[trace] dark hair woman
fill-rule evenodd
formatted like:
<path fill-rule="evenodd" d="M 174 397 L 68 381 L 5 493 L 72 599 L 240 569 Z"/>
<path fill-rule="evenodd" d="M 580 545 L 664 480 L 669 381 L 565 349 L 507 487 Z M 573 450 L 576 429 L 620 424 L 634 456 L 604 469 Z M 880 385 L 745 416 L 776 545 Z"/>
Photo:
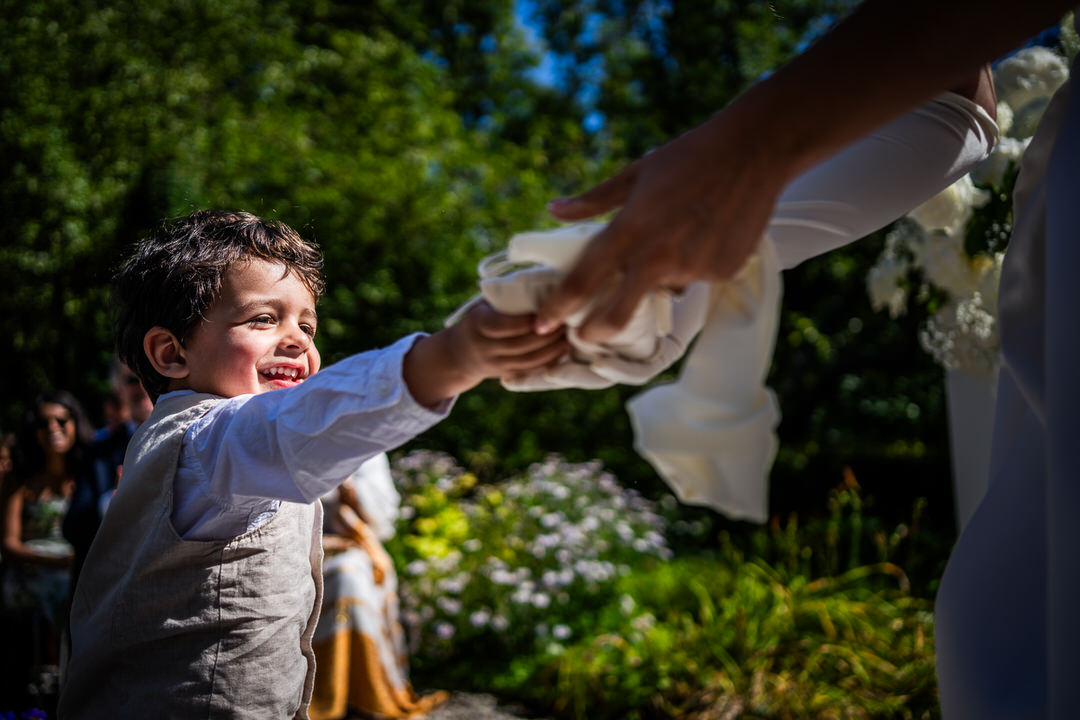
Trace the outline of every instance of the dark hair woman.
<path fill-rule="evenodd" d="M 2 589 L 4 606 L 8 609 L 36 608 L 42 611 L 58 635 L 65 622 L 64 611 L 68 597 L 69 570 L 72 554 L 71 546 L 62 538 L 61 526 L 93 431 L 79 402 L 68 392 L 58 390 L 39 395 L 26 413 L 19 439 L 14 478 L 9 477 L 3 495 L 3 527 L 1 548 L 5 565 Z"/>

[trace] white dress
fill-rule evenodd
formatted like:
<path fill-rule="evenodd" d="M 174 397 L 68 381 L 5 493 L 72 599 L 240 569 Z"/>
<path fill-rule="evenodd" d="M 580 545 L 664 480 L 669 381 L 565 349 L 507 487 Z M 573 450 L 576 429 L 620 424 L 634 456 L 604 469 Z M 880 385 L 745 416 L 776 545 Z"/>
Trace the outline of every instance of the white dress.
<path fill-rule="evenodd" d="M 935 614 L 938 677 L 943 715 L 947 720 L 1044 719 L 1062 720 L 1080 717 L 1080 494 L 1080 457 L 1077 453 L 1076 409 L 1080 400 L 1080 282 L 1080 225 L 1076 222 L 1080 200 L 1080 93 L 1070 93 L 1068 82 L 1055 94 L 1023 159 L 1014 197 L 1014 229 L 1003 267 L 998 303 L 1002 354 L 988 491 L 959 539 L 941 582 Z M 1080 73 L 1080 63 L 1073 63 L 1072 74 Z"/>

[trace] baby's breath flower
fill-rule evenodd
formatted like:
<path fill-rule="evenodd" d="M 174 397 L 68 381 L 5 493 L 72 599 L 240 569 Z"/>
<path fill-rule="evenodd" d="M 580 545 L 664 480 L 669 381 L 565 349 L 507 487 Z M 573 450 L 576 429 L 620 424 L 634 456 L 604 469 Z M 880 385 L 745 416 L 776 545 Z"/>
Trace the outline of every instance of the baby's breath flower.
<path fill-rule="evenodd" d="M 465 541 L 462 545 L 463 550 L 467 552 L 475 552 L 479 550 L 482 546 L 481 540 L 475 538 L 471 538 Z"/>
<path fill-rule="evenodd" d="M 443 596 L 436 598 L 436 605 L 444 612 L 449 615 L 457 615 L 460 611 L 462 606 L 460 601 Z"/>

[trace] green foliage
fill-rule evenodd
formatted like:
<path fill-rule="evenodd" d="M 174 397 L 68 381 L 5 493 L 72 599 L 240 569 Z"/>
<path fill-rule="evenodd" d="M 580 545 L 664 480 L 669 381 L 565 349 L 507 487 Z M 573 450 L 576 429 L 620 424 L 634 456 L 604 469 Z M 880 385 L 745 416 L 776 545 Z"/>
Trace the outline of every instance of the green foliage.
<path fill-rule="evenodd" d="M 663 3 L 652 0 L 580 0 L 571 3 L 542 0 L 535 2 L 536 16 L 544 27 L 544 39 L 560 61 L 558 66 L 570 91 L 608 119 L 603 136 L 607 152 L 619 159 L 631 159 L 702 122 L 763 76 L 793 56 L 806 40 L 853 7 L 853 0 L 788 0 L 766 3 L 729 0 L 706 3 Z"/>
<path fill-rule="evenodd" d="M 405 490 L 404 518 L 390 547 L 398 565 L 406 619 L 412 619 L 414 677 L 429 686 L 466 687 L 512 695 L 563 718 L 920 718 L 937 716 L 930 601 L 913 595 L 901 563 L 928 564 L 927 547 L 919 543 L 922 504 L 904 524 L 889 529 L 864 513 L 859 487 L 851 480 L 830 494 L 830 516 L 801 525 L 796 517 L 740 536 L 722 532 L 716 552 L 672 556 L 659 536 L 666 528 L 649 504 L 623 491 L 595 465 L 568 465 L 553 458 L 522 476 L 485 487 L 444 454 L 415 453 L 394 461 L 395 477 Z M 683 529 L 700 535 L 701 527 Z"/>

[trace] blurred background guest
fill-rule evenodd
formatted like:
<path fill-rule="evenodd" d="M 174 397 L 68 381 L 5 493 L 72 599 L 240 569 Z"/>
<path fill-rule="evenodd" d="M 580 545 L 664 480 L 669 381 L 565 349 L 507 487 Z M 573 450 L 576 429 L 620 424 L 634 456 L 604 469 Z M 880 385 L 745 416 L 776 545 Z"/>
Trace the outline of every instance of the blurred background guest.
<path fill-rule="evenodd" d="M 38 396 L 27 411 L 19 434 L 13 474 L 5 478 L 2 503 L 2 581 L 0 585 L 5 623 L 5 645 L 27 648 L 11 679 L 16 687 L 26 687 L 32 673 L 51 672 L 54 677 L 60 664 L 61 642 L 65 627 L 72 548 L 61 534 L 61 525 L 74 489 L 76 477 L 81 473 L 93 431 L 79 402 L 68 391 L 56 390 Z"/>
<path fill-rule="evenodd" d="M 14 465 L 15 437 L 14 433 L 7 433 L 0 431 L 0 497 L 3 497 L 5 479 L 12 474 Z"/>
<path fill-rule="evenodd" d="M 96 432 L 83 472 L 78 476 L 68 512 L 63 524 L 63 535 L 75 550 L 71 570 L 71 591 L 73 592 L 86 555 L 100 525 L 105 508 L 119 480 L 128 443 L 139 425 L 146 420 L 153 408 L 148 395 L 136 375 L 118 359 L 114 359 L 110 372 L 110 393 L 105 402 L 105 426 Z"/>
<path fill-rule="evenodd" d="M 383 453 L 362 464 L 339 488 L 324 496 L 324 591 L 320 617 L 313 640 L 317 671 L 309 714 L 312 720 L 338 720 L 351 712 L 387 718 L 408 718 L 422 715 L 446 700 L 448 694 L 441 692 L 419 697 L 409 684 L 403 631 L 398 619 L 397 577 L 391 559 L 379 542 L 392 536 L 401 498 L 394 487 L 387 458 Z"/>

